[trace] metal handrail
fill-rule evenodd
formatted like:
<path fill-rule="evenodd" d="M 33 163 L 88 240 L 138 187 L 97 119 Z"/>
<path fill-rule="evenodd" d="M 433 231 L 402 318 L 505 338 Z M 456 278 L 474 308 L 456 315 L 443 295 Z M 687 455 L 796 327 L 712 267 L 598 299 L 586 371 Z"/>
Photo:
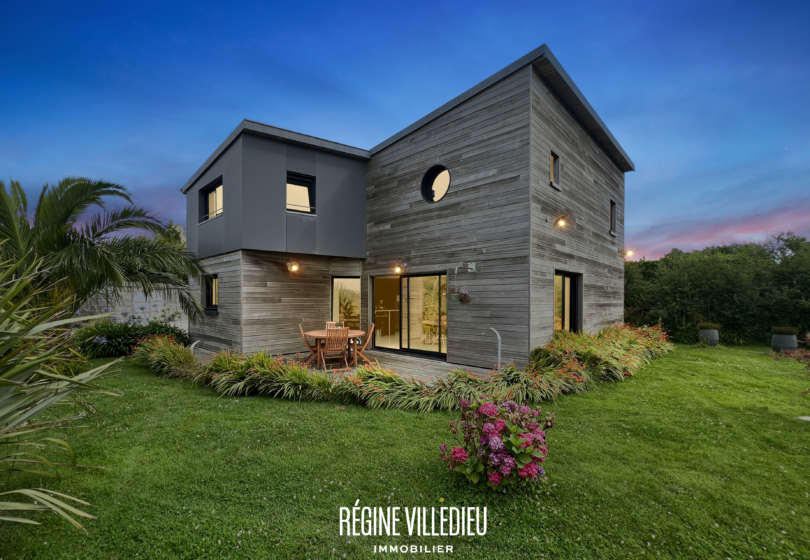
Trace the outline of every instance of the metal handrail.
<path fill-rule="evenodd" d="M 224 213 L 224 209 L 220 208 L 221 209 L 215 210 L 205 215 L 201 216 L 200 222 L 198 223 L 202 223 L 220 215 Z"/>
<path fill-rule="evenodd" d="M 315 206 L 296 205 L 298 204 L 287 203 L 287 211 L 299 212 L 304 213 L 315 213 Z M 297 210 L 296 208 L 306 209 L 307 210 Z M 295 208 L 290 208 L 291 206 Z"/>

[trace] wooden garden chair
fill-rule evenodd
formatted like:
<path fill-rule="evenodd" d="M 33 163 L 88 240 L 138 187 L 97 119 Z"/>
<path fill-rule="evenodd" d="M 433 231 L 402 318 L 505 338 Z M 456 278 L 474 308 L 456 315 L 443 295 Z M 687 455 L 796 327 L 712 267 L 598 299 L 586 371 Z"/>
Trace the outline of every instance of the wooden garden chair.
<path fill-rule="evenodd" d="M 336 323 L 334 322 L 326 322 L 326 329 L 332 329 L 336 328 Z"/>
<path fill-rule="evenodd" d="M 305 361 L 306 364 L 310 364 L 312 361 L 318 357 L 317 349 L 310 344 L 304 332 L 301 324 L 299 324 L 299 328 L 303 339 L 311 354 Z"/>
<path fill-rule="evenodd" d="M 355 349 L 353 360 L 353 365 L 356 367 L 358 363 L 358 358 L 361 358 L 368 362 L 373 361 L 367 357 L 364 352 L 372 339 L 375 327 L 375 323 L 370 323 L 369 330 L 364 341 L 363 342 L 361 347 Z"/>
<path fill-rule="evenodd" d="M 325 344 L 321 346 L 320 355 L 320 361 L 325 370 L 327 361 L 329 359 L 342 359 L 346 368 L 348 369 L 348 348 L 349 328 L 331 328 L 326 330 L 327 334 Z"/>

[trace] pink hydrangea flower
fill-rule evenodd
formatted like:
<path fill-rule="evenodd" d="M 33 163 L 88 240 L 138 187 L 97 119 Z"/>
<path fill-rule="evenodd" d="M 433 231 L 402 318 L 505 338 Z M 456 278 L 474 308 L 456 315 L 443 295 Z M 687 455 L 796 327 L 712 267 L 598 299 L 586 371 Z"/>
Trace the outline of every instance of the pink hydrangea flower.
<path fill-rule="evenodd" d="M 486 415 L 490 417 L 494 417 L 498 415 L 499 411 L 498 406 L 493 403 L 485 403 L 480 406 L 479 411 L 482 414 Z"/>
<path fill-rule="evenodd" d="M 491 472 L 488 476 L 490 482 L 494 485 L 499 485 L 502 479 L 502 475 L 497 472 Z"/>
<path fill-rule="evenodd" d="M 539 471 L 538 466 L 535 462 L 530 462 L 524 467 L 518 470 L 519 476 L 524 478 L 528 477 L 532 478 L 536 478 Z"/>
<path fill-rule="evenodd" d="M 448 447 L 446 443 L 442 443 L 439 448 L 441 452 L 442 451 L 447 451 Z"/>
<path fill-rule="evenodd" d="M 505 420 L 498 418 L 495 422 L 494 426 L 496 429 L 498 433 L 503 432 L 506 428 L 506 424 Z"/>
<path fill-rule="evenodd" d="M 506 464 L 503 464 L 499 469 L 501 473 L 505 476 L 509 476 L 511 472 L 512 468 L 512 467 Z"/>
<path fill-rule="evenodd" d="M 495 424 L 488 422 L 484 424 L 483 423 L 482 430 L 487 436 L 491 436 L 495 435 L 500 432 L 497 429 Z"/>
<path fill-rule="evenodd" d="M 497 435 L 489 437 L 489 444 L 492 450 L 497 451 L 501 451 L 504 447 L 503 440 L 498 436 Z"/>
<path fill-rule="evenodd" d="M 538 417 L 539 415 L 539 411 L 535 410 L 533 410 L 532 413 L 533 416 Z"/>
<path fill-rule="evenodd" d="M 524 414 L 528 414 L 532 411 L 531 410 L 528 406 L 523 405 L 518 408 L 519 412 L 523 413 Z"/>
<path fill-rule="evenodd" d="M 468 456 L 465 450 L 462 447 L 458 446 L 453 449 L 451 453 L 452 457 L 456 462 L 463 463 L 468 460 Z"/>

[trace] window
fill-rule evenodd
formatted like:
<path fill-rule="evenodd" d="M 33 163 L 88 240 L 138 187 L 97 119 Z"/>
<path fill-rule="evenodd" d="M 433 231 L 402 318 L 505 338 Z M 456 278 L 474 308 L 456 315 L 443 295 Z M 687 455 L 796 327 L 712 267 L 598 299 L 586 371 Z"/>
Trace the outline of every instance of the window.
<path fill-rule="evenodd" d="M 560 165 L 559 156 L 552 152 L 551 151 L 550 158 L 550 184 L 555 187 L 559 189 L 560 181 Z"/>
<path fill-rule="evenodd" d="M 609 218 L 610 222 L 610 233 L 616 236 L 617 226 L 617 206 L 616 201 L 610 200 L 610 214 Z"/>
<path fill-rule="evenodd" d="M 578 304 L 579 300 L 577 291 L 579 283 L 577 275 L 561 272 L 556 272 L 554 279 L 554 329 L 573 332 L 579 332 L 578 317 Z"/>
<path fill-rule="evenodd" d="M 287 190 L 287 211 L 309 214 L 315 214 L 315 178 L 296 174 L 288 173 L 286 186 Z"/>
<path fill-rule="evenodd" d="M 205 312 L 211 314 L 216 314 L 218 309 L 218 275 L 213 275 L 206 278 L 205 287 Z"/>
<path fill-rule="evenodd" d="M 426 172 L 422 180 L 421 187 L 421 193 L 423 198 L 426 202 L 433 203 L 440 201 L 445 196 L 449 189 L 451 177 L 448 169 L 442 165 L 434 165 Z"/>
<path fill-rule="evenodd" d="M 223 210 L 223 185 L 220 179 L 201 191 L 201 211 L 200 222 L 206 221 L 222 214 Z"/>
<path fill-rule="evenodd" d="M 341 323 L 346 327 L 360 330 L 360 304 L 361 282 L 359 277 L 347 278 L 337 277 L 333 277 L 332 282 L 332 307 L 331 320 L 337 323 Z"/>

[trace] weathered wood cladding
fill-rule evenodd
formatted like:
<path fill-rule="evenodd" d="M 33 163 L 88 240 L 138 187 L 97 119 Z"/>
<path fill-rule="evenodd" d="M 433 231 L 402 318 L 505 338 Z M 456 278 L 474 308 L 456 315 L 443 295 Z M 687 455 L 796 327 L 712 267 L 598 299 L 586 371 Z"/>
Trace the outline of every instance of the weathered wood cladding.
<path fill-rule="evenodd" d="M 527 360 L 529 341 L 529 251 L 530 229 L 529 180 L 529 128 L 530 84 L 528 72 L 516 72 L 375 154 L 367 165 L 368 254 L 362 280 L 362 319 L 365 325 L 369 319 L 369 277 L 392 276 L 395 263 L 406 261 L 409 273 L 448 273 L 448 284 L 452 285 L 454 268 L 459 265 L 458 286 L 469 291 L 474 301 L 467 305 L 448 305 L 448 362 L 490 368 L 497 360 L 497 340 L 490 327 L 498 329 L 503 337 L 503 360 L 522 364 Z M 419 190 L 423 174 L 435 163 L 446 165 L 452 177 L 450 188 L 443 200 L 433 204 L 423 201 Z M 476 272 L 466 272 L 466 264 L 476 262 Z"/>
<path fill-rule="evenodd" d="M 242 306 L 243 306 L 242 329 L 243 351 L 251 353 L 264 350 L 273 354 L 302 352 L 308 356 L 308 351 L 301 338 L 298 324 L 302 325 L 305 331 L 324 327 L 331 314 L 331 277 L 336 276 L 361 276 L 362 261 L 358 259 L 322 256 L 250 251 L 242 251 Z M 290 261 L 299 262 L 300 268 L 295 272 L 288 271 L 286 263 Z"/>
<path fill-rule="evenodd" d="M 528 67 L 531 84 L 531 334 L 530 348 L 547 343 L 553 334 L 554 271 L 558 270 L 582 274 L 582 328 L 591 332 L 623 318 L 623 291 L 624 271 L 622 251 L 624 244 L 624 174 L 554 95 L 532 67 Z M 560 191 L 550 185 L 550 155 L 552 151 L 560 157 L 561 168 Z M 610 199 L 617 203 L 618 215 L 616 237 L 609 233 Z M 555 219 L 565 215 L 567 225 L 561 228 L 554 225 Z"/>
<path fill-rule="evenodd" d="M 217 274 L 219 287 L 218 315 L 205 315 L 203 321 L 191 322 L 189 326 L 189 336 L 194 341 L 199 341 L 194 350 L 204 356 L 230 349 L 237 351 L 241 350 L 242 280 L 241 269 L 241 250 L 202 260 L 206 268 L 212 274 Z M 203 284 L 192 280 L 190 286 L 201 302 L 205 303 Z"/>
<path fill-rule="evenodd" d="M 298 325 L 302 324 L 305 330 L 323 328 L 331 313 L 331 277 L 336 276 L 361 276 L 363 262 L 359 259 L 243 250 L 203 260 L 210 273 L 218 275 L 220 288 L 218 316 L 206 316 L 205 324 L 194 324 L 190 331 L 191 339 L 200 341 L 197 347 L 203 355 L 227 349 L 253 354 L 263 349 L 271 354 L 309 353 L 300 336 Z M 286 268 L 289 261 L 299 262 L 299 270 L 293 273 Z M 195 290 L 202 289 L 195 283 Z"/>

